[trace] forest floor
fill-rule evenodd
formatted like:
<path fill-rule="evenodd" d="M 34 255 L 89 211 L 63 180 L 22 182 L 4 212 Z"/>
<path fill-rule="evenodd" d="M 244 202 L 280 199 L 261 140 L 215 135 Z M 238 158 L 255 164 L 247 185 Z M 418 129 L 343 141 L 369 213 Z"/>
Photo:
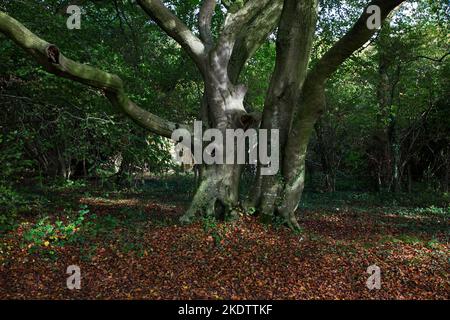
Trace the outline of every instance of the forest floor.
<path fill-rule="evenodd" d="M 192 225 L 180 226 L 178 220 L 187 204 L 188 194 L 183 188 L 153 188 L 137 192 L 117 192 L 74 187 L 68 188 L 29 191 L 32 195 L 26 210 L 20 214 L 18 223 L 0 234 L 0 299 L 449 299 L 449 222 L 448 208 L 409 209 L 398 207 L 361 206 L 355 199 L 335 201 L 322 200 L 300 209 L 300 223 L 303 231 L 296 234 L 276 223 L 269 226 L 260 223 L 256 217 L 245 215 L 236 222 L 217 222 L 211 219 L 203 219 Z M 81 271 L 81 290 L 69 290 L 66 285 L 68 265 L 78 265 Z M 381 289 L 370 290 L 365 286 L 368 278 L 367 267 L 377 265 L 381 271 Z"/>

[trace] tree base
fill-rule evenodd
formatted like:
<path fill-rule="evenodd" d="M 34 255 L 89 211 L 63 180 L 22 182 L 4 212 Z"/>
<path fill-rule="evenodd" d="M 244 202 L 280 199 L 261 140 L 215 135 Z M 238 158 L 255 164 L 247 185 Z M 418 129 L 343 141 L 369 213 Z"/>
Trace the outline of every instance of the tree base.
<path fill-rule="evenodd" d="M 205 168 L 201 182 L 187 211 L 180 219 L 180 223 L 187 224 L 193 222 L 199 216 L 213 216 L 221 220 L 229 220 L 236 219 L 239 215 L 236 209 L 238 205 L 239 172 L 240 168 L 233 165 L 216 165 Z"/>

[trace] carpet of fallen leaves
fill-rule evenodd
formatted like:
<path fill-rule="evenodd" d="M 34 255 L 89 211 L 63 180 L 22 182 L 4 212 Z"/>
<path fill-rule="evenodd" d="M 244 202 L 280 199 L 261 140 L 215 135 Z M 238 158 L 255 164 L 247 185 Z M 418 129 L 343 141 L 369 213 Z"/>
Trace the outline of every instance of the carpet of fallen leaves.
<path fill-rule="evenodd" d="M 301 214 L 300 224 L 304 230 L 298 235 L 284 228 L 264 225 L 254 216 L 244 216 L 236 222 L 219 223 L 212 228 L 205 228 L 203 221 L 187 226 L 177 225 L 177 219 L 183 212 L 183 206 L 152 200 L 142 206 L 144 217 L 137 231 L 133 225 L 115 227 L 107 238 L 103 235 L 83 244 L 54 247 L 50 244 L 44 250 L 54 250 L 57 258 L 49 259 L 44 255 L 30 252 L 21 244 L 23 224 L 4 236 L 0 264 L 0 299 L 449 299 L 449 247 L 446 237 L 447 220 L 425 217 L 408 217 L 370 212 L 303 210 Z M 89 206 L 91 212 L 99 216 L 109 214 L 120 216 L 123 208 L 138 206 L 140 201 L 134 199 L 110 200 L 94 199 L 78 199 Z M 66 286 L 66 267 L 77 264 L 81 269 L 81 290 L 69 290 Z M 368 278 L 367 268 L 375 264 L 381 268 L 381 290 L 370 290 L 365 286 Z M 121 242 L 125 235 L 139 245 L 139 250 L 124 250 Z M 424 226 L 439 225 L 437 233 L 430 235 Z M 402 241 L 404 233 L 412 235 L 421 241 Z"/>

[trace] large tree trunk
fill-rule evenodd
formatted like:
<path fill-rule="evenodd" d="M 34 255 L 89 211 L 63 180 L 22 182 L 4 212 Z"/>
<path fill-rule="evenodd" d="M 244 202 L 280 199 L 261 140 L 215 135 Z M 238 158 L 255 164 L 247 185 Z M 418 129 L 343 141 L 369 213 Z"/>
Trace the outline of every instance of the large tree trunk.
<path fill-rule="evenodd" d="M 277 39 L 277 58 L 274 72 L 272 76 L 265 103 L 261 126 L 262 129 L 275 129 L 279 130 L 280 142 L 280 149 L 283 150 L 288 137 L 292 119 L 292 113 L 297 102 L 300 87 L 306 76 L 306 72 L 309 59 L 310 49 L 309 47 L 312 40 L 312 28 L 315 23 L 314 19 L 315 7 L 315 1 L 306 1 L 302 4 L 292 1 L 285 1 L 278 32 Z M 271 215 L 272 213 L 275 200 L 278 195 L 276 191 L 280 185 L 280 176 L 261 176 L 258 171 L 257 180 L 257 185 L 261 185 L 261 191 L 255 199 L 255 204 L 259 204 L 259 208 Z M 283 151 L 279 154 L 283 158 Z M 299 29 L 305 32 L 298 32 Z"/>
<path fill-rule="evenodd" d="M 286 215 L 282 207 L 285 200 L 285 186 L 286 178 L 291 176 L 292 170 L 300 169 L 300 164 L 290 162 L 292 156 L 288 150 L 289 141 L 293 133 L 291 127 L 294 110 L 298 103 L 301 88 L 306 77 L 313 37 L 317 16 L 317 0 L 304 1 L 286 0 L 283 9 L 277 39 L 277 57 L 275 69 L 266 99 L 263 117 L 262 128 L 267 129 L 278 129 L 280 133 L 280 160 L 283 164 L 279 176 L 257 176 L 256 184 L 261 186 L 254 200 L 253 204 L 262 217 L 263 221 L 270 221 L 275 214 L 281 214 L 289 226 L 293 228 L 299 228 L 296 220 Z M 296 197 L 297 204 L 300 197 Z"/>
<path fill-rule="evenodd" d="M 246 129 L 256 121 L 252 116 L 248 115 L 244 107 L 244 100 L 247 90 L 244 85 L 232 84 L 237 82 L 244 61 L 229 68 L 230 57 L 223 53 L 224 48 L 219 47 L 210 52 L 209 56 L 203 68 L 205 81 L 205 91 L 203 100 L 201 104 L 201 112 L 204 128 L 212 128 L 220 130 L 224 141 L 214 141 L 220 145 L 223 152 L 223 163 L 225 163 L 226 155 L 226 129 Z M 232 218 L 238 216 L 234 209 L 238 206 L 239 196 L 239 185 L 242 165 L 236 164 L 215 164 L 202 165 L 201 180 L 188 210 L 180 220 L 185 223 L 192 221 L 196 215 L 213 215 L 219 218 Z M 232 79 L 229 74 L 233 75 Z"/>
<path fill-rule="evenodd" d="M 191 222 L 197 214 L 213 215 L 219 218 L 230 218 L 236 216 L 234 209 L 238 204 L 239 196 L 239 185 L 241 169 L 239 164 L 211 164 L 202 166 L 201 180 L 195 194 L 191 204 L 185 215 L 181 219 L 182 222 Z M 219 65 L 215 64 L 207 67 L 208 71 L 208 76 L 205 82 L 205 95 L 207 99 L 203 102 L 203 106 L 207 111 L 207 115 L 208 123 L 204 126 L 219 129 L 222 133 L 224 140 L 218 143 L 222 145 L 223 155 L 224 160 L 226 157 L 226 149 L 222 143 L 226 143 L 226 130 L 242 128 L 245 124 L 246 119 L 244 116 L 246 113 L 243 103 L 246 91 L 245 87 L 241 86 L 234 86 L 230 81 L 227 75 L 227 64 Z"/>
<path fill-rule="evenodd" d="M 299 226 L 295 214 L 304 189 L 305 177 L 305 163 L 309 141 L 314 129 L 315 123 L 322 113 L 325 103 L 324 89 L 322 84 L 312 84 L 306 83 L 302 95 L 299 112 L 294 119 L 289 139 L 286 148 L 283 164 L 284 184 L 282 192 L 282 200 L 278 210 L 291 228 L 299 230 Z"/>
<path fill-rule="evenodd" d="M 292 118 L 286 145 L 281 145 L 284 149 L 283 154 L 282 179 L 277 181 L 276 187 L 271 183 L 264 183 L 264 176 L 259 199 L 256 203 L 260 205 L 260 211 L 269 214 L 274 206 L 273 212 L 282 216 L 287 224 L 293 229 L 300 229 L 295 214 L 303 192 L 305 179 L 305 162 L 308 144 L 316 122 L 324 108 L 325 102 L 324 86 L 327 80 L 348 57 L 370 39 L 376 30 L 367 28 L 367 22 L 369 15 L 366 9 L 353 27 L 317 62 L 313 69 L 309 71 L 305 80 L 307 62 L 311 43 L 307 39 L 312 36 L 311 28 L 314 24 L 316 17 L 312 10 L 307 10 L 308 6 L 316 6 L 315 1 L 304 1 L 297 5 L 297 21 L 292 23 L 291 28 L 302 30 L 303 36 L 296 39 L 295 34 L 289 37 L 284 37 L 288 44 L 291 40 L 304 50 L 297 50 L 297 57 L 291 61 L 285 57 L 284 61 L 289 61 L 284 67 L 288 76 L 290 70 L 297 70 L 300 75 L 298 79 L 299 86 L 300 104 L 294 99 L 290 101 L 295 107 L 290 114 Z M 382 22 L 394 8 L 402 2 L 401 0 L 387 1 L 383 2 L 375 0 L 369 5 L 374 4 L 380 7 Z M 277 55 L 287 54 L 294 45 L 292 43 L 284 47 L 280 45 Z M 289 14 L 283 11 L 285 15 L 281 20 L 279 37 L 283 38 L 282 29 L 283 22 L 289 24 Z M 287 75 L 278 80 L 282 88 L 286 83 L 290 83 L 290 79 Z M 278 205 L 273 205 L 272 201 L 263 201 L 274 198 L 274 193 L 278 193 Z M 289 6 L 289 0 L 285 0 L 285 8 Z M 289 91 L 278 90 L 286 95 Z M 290 7 L 291 12 L 296 10 Z M 291 94 L 291 98 L 296 96 Z M 278 109 L 275 114 L 279 114 Z"/>
<path fill-rule="evenodd" d="M 248 89 L 243 85 L 238 83 L 239 77 L 246 62 L 262 44 L 270 33 L 275 27 L 280 15 L 283 1 L 279 0 L 267 2 L 266 9 L 259 16 L 255 16 L 246 30 L 234 30 L 234 34 L 229 32 L 232 27 L 226 25 L 215 46 L 210 32 L 211 16 L 215 2 L 206 0 L 200 12 L 200 31 L 202 40 L 208 44 L 209 51 L 204 63 L 200 66 L 204 79 L 205 91 L 201 107 L 201 116 L 205 127 L 219 129 L 224 137 L 225 144 L 226 129 L 248 129 L 258 123 L 259 119 L 247 113 L 244 107 L 244 99 Z M 197 189 L 189 209 L 181 219 L 182 222 L 190 222 L 198 215 L 213 215 L 218 218 L 232 219 L 238 216 L 236 209 L 239 204 L 239 188 L 242 169 L 242 164 L 213 164 L 202 166 L 201 181 Z M 226 158 L 225 148 L 222 148 L 224 152 L 224 158 Z"/>
<path fill-rule="evenodd" d="M 239 192 L 240 166 L 234 165 L 209 165 L 204 168 L 202 175 L 202 179 L 188 210 L 181 219 L 182 222 L 187 223 L 191 222 L 196 216 L 201 215 L 213 216 L 219 219 L 232 219 L 237 217 L 236 206 L 237 208 L 239 197 Z"/>

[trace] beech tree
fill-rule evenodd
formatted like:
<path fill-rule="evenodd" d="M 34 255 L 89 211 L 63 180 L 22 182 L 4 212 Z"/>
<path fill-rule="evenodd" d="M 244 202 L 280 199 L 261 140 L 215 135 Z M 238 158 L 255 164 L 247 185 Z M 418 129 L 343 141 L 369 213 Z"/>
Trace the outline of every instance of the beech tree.
<path fill-rule="evenodd" d="M 375 13 L 381 24 L 403 0 L 373 0 L 361 9 L 361 14 L 351 29 L 339 40 L 313 65 L 309 65 L 318 12 L 318 0 L 229 0 L 225 1 L 203 0 L 199 7 L 197 30 L 191 30 L 161 0 L 137 0 L 137 3 L 162 30 L 182 47 L 195 64 L 204 82 L 203 100 L 199 101 L 201 111 L 199 117 L 206 128 L 215 128 L 224 132 L 228 129 L 247 129 L 251 127 L 265 129 L 278 129 L 280 134 L 280 172 L 274 176 L 262 175 L 259 163 L 250 202 L 243 205 L 253 207 L 265 220 L 279 214 L 292 229 L 299 229 L 295 213 L 303 191 L 305 175 L 305 159 L 310 138 L 315 124 L 324 108 L 324 89 L 327 81 L 343 62 L 370 40 L 377 30 L 368 26 L 368 21 Z M 151 113 L 131 100 L 125 91 L 123 82 L 119 76 L 72 60 L 64 55 L 57 45 L 42 39 L 8 14 L 0 11 L 0 31 L 28 53 L 48 72 L 101 90 L 113 105 L 121 110 L 139 125 L 160 136 L 171 138 L 174 129 L 184 128 L 192 132 L 193 125 L 188 123 L 177 123 Z M 202 165 L 201 181 L 188 210 L 182 218 L 182 222 L 190 222 L 199 214 L 235 217 L 239 206 L 239 184 L 243 165 L 235 164 Z M 247 112 L 244 102 L 247 91 L 246 85 L 240 82 L 240 76 L 247 62 L 277 28 L 277 53 L 276 62 L 261 115 Z M 217 35 L 212 29 L 212 19 L 217 9 L 226 11 L 226 18 Z M 374 7 L 380 9 L 374 12 L 369 9 Z"/>

